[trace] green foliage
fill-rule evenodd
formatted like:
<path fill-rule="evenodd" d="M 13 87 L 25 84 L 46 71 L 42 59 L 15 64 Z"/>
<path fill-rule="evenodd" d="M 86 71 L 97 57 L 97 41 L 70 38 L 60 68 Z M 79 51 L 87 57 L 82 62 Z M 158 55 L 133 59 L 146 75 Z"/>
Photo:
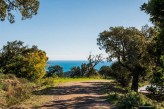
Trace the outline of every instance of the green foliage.
<path fill-rule="evenodd" d="M 99 71 L 99 73 L 102 77 L 106 78 L 110 76 L 112 76 L 111 73 L 111 68 L 108 66 L 102 66 Z"/>
<path fill-rule="evenodd" d="M 55 86 L 55 80 L 58 78 L 49 77 L 47 77 L 36 81 L 35 83 L 40 87 L 51 87 Z"/>
<path fill-rule="evenodd" d="M 87 72 L 84 74 L 86 78 L 87 77 L 97 76 L 98 73 L 96 69 L 95 70 L 95 66 L 102 62 L 104 58 L 103 59 L 102 54 L 94 55 L 90 54 L 88 58 L 87 68 Z"/>
<path fill-rule="evenodd" d="M 116 79 L 117 82 L 121 84 L 122 87 L 128 87 L 131 80 L 131 72 L 129 72 L 126 68 L 122 66 L 117 62 L 116 62 L 112 64 L 111 67 L 111 76 Z"/>
<path fill-rule="evenodd" d="M 154 109 L 163 109 L 164 107 L 164 101 L 158 101 L 154 100 L 147 95 L 146 95 L 139 93 L 133 91 L 129 89 L 127 90 L 126 88 L 126 90 L 119 85 L 115 82 L 110 82 L 112 83 L 108 84 L 109 93 L 107 97 L 107 99 L 108 101 L 116 106 L 116 108 L 121 109 L 138 109 L 139 106 L 150 106 Z"/>
<path fill-rule="evenodd" d="M 141 106 L 151 106 L 155 109 L 164 109 L 164 104 L 163 106 L 164 102 L 158 102 L 154 100 L 153 100 L 142 94 L 139 94 L 140 100 L 141 101 L 139 101 Z"/>
<path fill-rule="evenodd" d="M 138 106 L 139 104 L 140 99 L 138 94 L 135 92 L 131 92 L 127 94 L 126 94 L 122 97 L 120 98 L 118 103 L 120 108 L 123 109 L 133 109 L 133 108 Z"/>
<path fill-rule="evenodd" d="M 125 28 L 123 27 L 110 27 L 110 29 L 99 34 L 99 36 L 97 40 L 99 42 L 97 43 L 100 47 L 100 49 L 104 49 L 105 50 L 107 54 L 109 54 L 108 60 L 114 59 L 118 59 L 117 60 L 122 67 L 124 67 L 132 73 L 131 75 L 133 76 L 132 84 L 131 89 L 137 91 L 138 89 L 138 85 L 140 76 L 142 76 L 146 75 L 147 72 L 146 72 L 148 68 L 152 68 L 148 66 L 152 66 L 153 64 L 151 57 L 147 51 L 151 44 L 151 41 L 154 34 L 155 34 L 152 27 L 151 29 L 145 26 L 141 29 L 143 30 L 139 30 L 134 27 Z"/>
<path fill-rule="evenodd" d="M 77 67 L 75 66 L 71 68 L 70 73 L 71 73 L 70 77 L 77 78 L 77 77 L 81 77 L 82 76 L 81 73 L 80 67 Z"/>
<path fill-rule="evenodd" d="M 154 38 L 153 50 L 152 52 L 153 58 L 155 62 L 155 66 L 154 68 L 152 77 L 151 82 L 152 86 L 156 86 L 154 87 L 150 87 L 149 90 L 153 92 L 154 96 L 157 94 L 160 98 L 161 96 L 161 94 L 164 93 L 164 10 L 164 1 L 162 0 L 149 0 L 148 3 L 144 3 L 141 7 L 141 10 L 145 11 L 146 13 L 150 15 L 150 19 L 155 25 L 158 29 L 158 33 L 157 37 Z"/>
<path fill-rule="evenodd" d="M 90 54 L 88 58 L 88 63 L 87 64 L 85 63 L 81 64 L 81 68 L 79 67 L 75 67 L 77 66 L 72 67 L 69 72 L 70 76 L 71 77 L 75 78 L 82 77 L 92 77 L 90 78 L 95 77 L 100 77 L 99 73 L 98 72 L 95 68 L 95 66 L 99 64 L 99 63 L 103 61 L 102 55 L 100 54 L 95 56 Z"/>
<path fill-rule="evenodd" d="M 160 99 L 164 99 L 163 95 L 164 93 L 164 70 L 162 66 L 162 68 L 158 66 L 154 69 L 154 70 L 151 81 L 151 86 L 146 89 L 151 92 L 152 92 L 153 97 L 154 96 L 158 96 L 159 101 Z M 164 61 L 164 58 L 160 58 L 163 59 Z"/>
<path fill-rule="evenodd" d="M 26 19 L 30 18 L 34 15 L 36 15 L 39 7 L 39 0 L 0 0 L 0 20 L 3 21 L 7 18 L 8 19 L 10 23 L 14 23 L 15 21 L 14 11 L 19 12 L 20 12 L 21 15 L 23 20 Z"/>
<path fill-rule="evenodd" d="M 122 96 L 121 95 L 118 101 L 118 104 L 117 105 L 122 109 L 133 109 L 138 107 L 139 106 L 151 106 L 152 108 L 153 109 L 162 109 L 164 108 L 162 104 L 162 103 L 157 102 L 150 99 L 144 95 L 143 94 L 139 94 L 135 92 L 131 91 L 133 92 L 130 92 Z"/>
<path fill-rule="evenodd" d="M 118 93 L 114 92 L 110 92 L 108 96 L 107 95 L 107 100 L 111 103 L 116 105 L 117 103 L 118 105 L 118 100 L 120 99 L 120 95 Z"/>
<path fill-rule="evenodd" d="M 158 26 L 162 27 L 163 29 L 164 25 L 164 21 L 163 23 L 164 19 L 164 10 L 163 12 L 164 8 L 164 1 L 162 0 L 149 0 L 148 3 L 144 3 L 141 7 L 141 10 L 145 11 L 146 13 L 150 15 L 150 20 Z"/>
<path fill-rule="evenodd" d="M 45 52 L 40 50 L 36 51 L 31 53 L 29 53 L 24 57 L 26 58 L 27 66 L 24 66 L 24 68 L 21 68 L 21 70 L 25 75 L 22 76 L 25 77 L 26 77 L 30 79 L 31 80 L 35 80 L 43 78 L 46 73 L 45 70 L 46 63 L 47 61 L 47 57 Z M 28 76 L 25 76 L 26 75 Z"/>
<path fill-rule="evenodd" d="M 7 45 L 4 46 L 0 54 L 0 68 L 4 70 L 3 71 L 2 73 L 7 74 L 14 74 L 19 77 L 24 77 L 30 80 L 34 80 L 42 78 L 45 74 L 45 68 L 47 59 L 46 54 L 44 51 L 40 50 L 35 46 L 31 47 L 33 48 L 28 48 L 28 46 L 24 46 L 22 41 L 14 41 L 12 42 L 8 42 Z"/>
<path fill-rule="evenodd" d="M 159 70 L 153 73 L 153 76 L 151 82 L 152 85 L 156 86 L 155 89 L 154 95 L 155 94 L 162 95 L 164 92 L 164 73 L 163 69 L 159 68 Z M 157 68 L 156 67 L 156 69 L 157 69 Z"/>
<path fill-rule="evenodd" d="M 64 75 L 63 68 L 60 66 L 58 65 L 54 65 L 56 66 L 49 66 L 48 69 L 48 76 L 51 77 L 51 76 L 56 77 L 64 77 Z"/>
<path fill-rule="evenodd" d="M 88 65 L 84 63 L 82 64 L 81 65 L 81 76 L 84 77 L 84 76 L 88 71 Z"/>

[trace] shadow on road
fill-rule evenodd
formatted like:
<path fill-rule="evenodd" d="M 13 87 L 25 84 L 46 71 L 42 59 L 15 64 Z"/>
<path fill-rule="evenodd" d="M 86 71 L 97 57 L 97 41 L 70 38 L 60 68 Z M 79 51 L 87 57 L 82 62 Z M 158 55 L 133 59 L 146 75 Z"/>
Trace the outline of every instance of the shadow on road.
<path fill-rule="evenodd" d="M 119 89 L 115 89 L 114 85 L 112 85 L 112 82 L 81 82 L 81 84 L 79 85 L 75 84 L 75 85 L 73 84 L 69 86 L 50 87 L 39 91 L 35 91 L 34 94 L 39 95 L 54 95 L 54 100 L 44 105 L 39 107 L 40 108 L 44 107 L 45 108 L 52 108 L 52 107 L 56 109 L 65 109 L 69 108 L 74 109 L 85 109 L 83 108 L 89 109 L 94 107 L 95 109 L 96 107 L 99 109 L 100 106 L 101 108 L 102 109 L 109 109 L 110 105 L 106 100 L 104 94 L 106 94 L 106 93 L 114 90 L 118 90 Z M 65 97 L 67 98 L 62 98 Z"/>

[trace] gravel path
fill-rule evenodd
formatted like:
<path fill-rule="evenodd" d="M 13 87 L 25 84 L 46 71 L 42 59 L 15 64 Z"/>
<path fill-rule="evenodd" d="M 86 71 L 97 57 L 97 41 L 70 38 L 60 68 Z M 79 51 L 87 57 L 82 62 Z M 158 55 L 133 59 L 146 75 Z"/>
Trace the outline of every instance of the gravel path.
<path fill-rule="evenodd" d="M 109 80 L 91 80 L 93 81 L 77 82 L 73 82 L 65 83 L 60 85 L 56 88 L 51 88 L 48 94 L 50 95 L 54 95 L 54 100 L 43 105 L 38 108 L 45 109 L 82 109 L 110 109 L 112 108 L 111 104 L 108 103 L 105 98 L 105 89 L 104 85 L 110 82 Z"/>

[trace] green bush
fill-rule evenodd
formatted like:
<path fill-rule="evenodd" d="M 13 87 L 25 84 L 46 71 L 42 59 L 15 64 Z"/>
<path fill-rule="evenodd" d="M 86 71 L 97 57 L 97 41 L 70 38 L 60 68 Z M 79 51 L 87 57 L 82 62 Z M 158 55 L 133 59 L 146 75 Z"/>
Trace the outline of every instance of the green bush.
<path fill-rule="evenodd" d="M 128 87 L 131 80 L 131 74 L 126 68 L 121 66 L 118 62 L 116 62 L 112 64 L 111 67 L 111 74 L 110 75 L 119 83 L 121 83 L 119 84 L 123 87 Z"/>
<path fill-rule="evenodd" d="M 117 105 L 118 105 L 120 109 L 134 109 L 138 107 L 139 106 L 152 106 L 152 109 L 164 109 L 164 102 L 162 102 L 160 103 L 154 100 L 150 99 L 144 95 L 142 94 L 140 94 L 132 91 L 122 96 L 118 97 L 118 100 Z"/>
<path fill-rule="evenodd" d="M 45 78 L 44 81 L 43 85 L 50 86 L 54 86 L 55 83 L 54 78 L 50 77 L 52 78 Z"/>
<path fill-rule="evenodd" d="M 99 74 L 105 78 L 110 77 L 108 76 L 112 76 L 111 73 L 112 72 L 110 66 L 102 66 L 99 71 Z"/>
<path fill-rule="evenodd" d="M 38 86 L 42 87 L 45 86 L 43 87 L 48 87 L 55 86 L 55 78 L 51 77 L 46 77 L 48 78 L 44 78 L 39 80 L 35 82 Z"/>
<path fill-rule="evenodd" d="M 119 99 L 120 99 L 120 95 L 119 94 L 115 92 L 111 92 L 107 97 L 107 100 L 113 104 L 117 104 Z"/>
<path fill-rule="evenodd" d="M 14 41 L 12 42 L 7 42 L 7 45 L 4 45 L 0 53 L 0 73 L 9 74 L 13 74 L 20 78 L 21 77 L 25 78 L 32 81 L 43 78 L 46 73 L 45 68 L 48 57 L 47 57 L 45 52 L 37 48 L 37 46 L 33 46 L 31 47 L 25 46 L 23 42 L 21 41 Z"/>
<path fill-rule="evenodd" d="M 131 92 L 126 94 L 122 97 L 121 97 L 118 103 L 120 108 L 123 109 L 132 109 L 138 106 L 139 104 L 140 98 L 139 100 L 139 95 L 135 92 Z"/>
<path fill-rule="evenodd" d="M 164 102 L 158 102 L 149 98 L 146 96 L 142 94 L 139 94 L 140 100 L 140 105 L 145 106 L 151 106 L 155 109 L 164 109 Z"/>

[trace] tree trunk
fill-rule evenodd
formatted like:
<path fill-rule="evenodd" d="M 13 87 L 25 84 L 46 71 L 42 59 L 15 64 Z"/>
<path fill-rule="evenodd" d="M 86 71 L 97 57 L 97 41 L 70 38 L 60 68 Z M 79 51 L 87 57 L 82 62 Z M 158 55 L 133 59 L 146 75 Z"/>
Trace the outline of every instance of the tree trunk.
<path fill-rule="evenodd" d="M 136 92 L 138 92 L 138 88 L 139 78 L 139 72 L 135 71 L 134 70 L 133 75 L 132 83 L 131 90 L 132 90 Z"/>

